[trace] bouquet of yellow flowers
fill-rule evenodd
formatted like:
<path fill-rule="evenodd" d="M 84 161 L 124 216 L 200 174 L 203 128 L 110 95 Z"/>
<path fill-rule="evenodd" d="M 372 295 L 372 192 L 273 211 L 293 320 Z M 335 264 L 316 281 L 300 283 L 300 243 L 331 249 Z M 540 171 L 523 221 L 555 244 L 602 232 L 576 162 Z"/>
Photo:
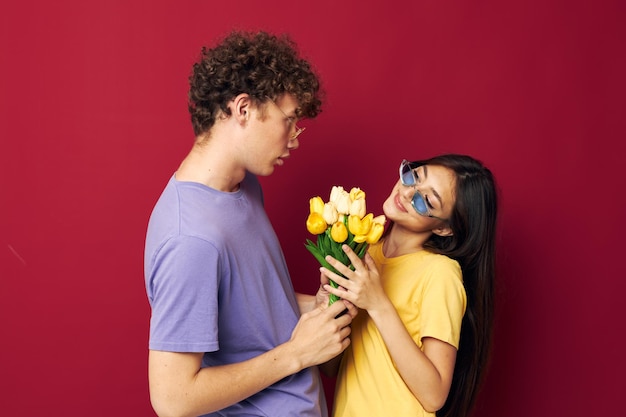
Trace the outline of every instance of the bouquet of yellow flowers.
<path fill-rule="evenodd" d="M 376 243 L 382 236 L 386 219 L 384 215 L 375 216 L 371 213 L 366 214 L 365 192 L 356 187 L 347 192 L 340 186 L 332 186 L 329 201 L 325 203 L 321 197 L 317 196 L 310 199 L 310 213 L 306 221 L 307 230 L 312 234 L 317 236 L 317 242 L 315 243 L 309 239 L 306 240 L 305 246 L 318 261 L 321 265 L 338 274 L 342 275 L 325 260 L 326 255 L 331 256 L 352 269 L 354 269 L 348 257 L 341 248 L 343 244 L 347 245 L 362 259 L 369 244 Z M 330 294 L 329 305 L 338 300 L 337 296 Z M 337 284 L 331 280 L 330 284 L 337 289 Z"/>

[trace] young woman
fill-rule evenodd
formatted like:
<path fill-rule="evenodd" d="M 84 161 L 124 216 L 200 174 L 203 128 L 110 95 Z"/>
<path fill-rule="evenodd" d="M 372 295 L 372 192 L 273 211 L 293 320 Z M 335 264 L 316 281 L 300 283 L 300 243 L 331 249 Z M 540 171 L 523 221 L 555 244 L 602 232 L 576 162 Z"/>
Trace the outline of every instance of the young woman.
<path fill-rule="evenodd" d="M 495 264 L 495 235 L 497 208 L 497 196 L 492 172 L 470 156 L 450 154 L 414 162 L 403 161 L 400 167 L 400 178 L 382 207 L 390 223 L 382 239 L 370 249 L 362 261 L 346 245 L 344 249 L 356 270 L 351 270 L 332 258 L 326 258 L 346 279 L 321 267 L 323 289 L 355 304 L 362 310 L 352 323 L 351 344 L 343 355 L 337 380 L 333 415 L 337 417 L 360 416 L 430 416 L 463 417 L 469 414 L 477 394 L 488 357 L 492 329 Z M 341 286 L 336 289 L 326 284 L 329 277 Z"/>

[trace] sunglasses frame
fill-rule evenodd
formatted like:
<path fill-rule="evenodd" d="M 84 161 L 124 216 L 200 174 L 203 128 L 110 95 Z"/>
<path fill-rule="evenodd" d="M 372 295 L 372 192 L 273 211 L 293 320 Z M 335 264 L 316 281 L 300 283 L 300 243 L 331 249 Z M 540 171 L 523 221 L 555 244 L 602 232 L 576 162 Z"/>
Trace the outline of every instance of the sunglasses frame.
<path fill-rule="evenodd" d="M 447 221 L 447 220 L 432 214 L 423 195 L 417 188 L 418 177 L 415 171 L 415 169 L 419 168 L 422 164 L 411 162 L 405 159 L 404 159 L 400 165 L 399 170 L 399 175 L 402 186 L 413 187 L 414 191 L 414 195 L 411 199 L 411 204 L 414 209 L 419 215 L 437 219 L 443 221 Z M 420 199 L 425 210 L 425 213 L 419 210 L 416 204 L 416 199 Z M 412 175 L 412 183 L 405 182 L 405 175 L 409 170 Z"/>

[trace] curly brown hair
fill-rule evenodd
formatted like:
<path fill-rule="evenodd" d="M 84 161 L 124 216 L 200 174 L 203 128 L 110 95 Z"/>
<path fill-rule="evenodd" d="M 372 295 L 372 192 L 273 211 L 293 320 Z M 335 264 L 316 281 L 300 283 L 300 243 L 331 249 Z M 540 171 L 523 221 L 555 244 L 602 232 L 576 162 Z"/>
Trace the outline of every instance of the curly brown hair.
<path fill-rule="evenodd" d="M 232 32 L 213 48 L 203 47 L 200 59 L 193 66 L 193 70 L 189 79 L 190 85 L 188 105 L 195 135 L 199 135 L 210 130 L 220 112 L 230 115 L 228 103 L 239 94 L 246 93 L 258 104 L 264 103 L 269 99 L 275 99 L 286 93 L 294 96 L 299 104 L 296 113 L 298 117 L 315 118 L 321 111 L 321 92 L 319 79 L 312 69 L 310 63 L 298 56 L 296 45 L 286 34 L 278 36 L 264 32 Z"/>

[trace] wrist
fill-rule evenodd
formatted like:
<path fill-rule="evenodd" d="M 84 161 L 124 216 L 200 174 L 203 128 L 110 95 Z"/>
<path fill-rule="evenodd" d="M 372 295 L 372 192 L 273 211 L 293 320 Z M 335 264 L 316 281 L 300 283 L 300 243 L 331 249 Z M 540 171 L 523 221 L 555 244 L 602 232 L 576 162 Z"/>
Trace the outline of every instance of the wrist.
<path fill-rule="evenodd" d="M 278 346 L 274 350 L 275 354 L 274 359 L 276 366 L 282 361 L 289 375 L 296 373 L 307 367 L 301 357 L 301 353 L 297 349 L 294 340 L 290 340 Z"/>
<path fill-rule="evenodd" d="M 376 322 L 380 320 L 384 320 L 385 317 L 392 313 L 397 313 L 394 306 L 389 299 L 385 297 L 385 299 L 378 303 L 376 303 L 376 307 L 367 310 L 370 317 Z"/>
<path fill-rule="evenodd" d="M 316 306 L 317 301 L 316 296 L 305 294 L 296 293 L 296 297 L 300 313 L 303 314 L 313 310 Z"/>

